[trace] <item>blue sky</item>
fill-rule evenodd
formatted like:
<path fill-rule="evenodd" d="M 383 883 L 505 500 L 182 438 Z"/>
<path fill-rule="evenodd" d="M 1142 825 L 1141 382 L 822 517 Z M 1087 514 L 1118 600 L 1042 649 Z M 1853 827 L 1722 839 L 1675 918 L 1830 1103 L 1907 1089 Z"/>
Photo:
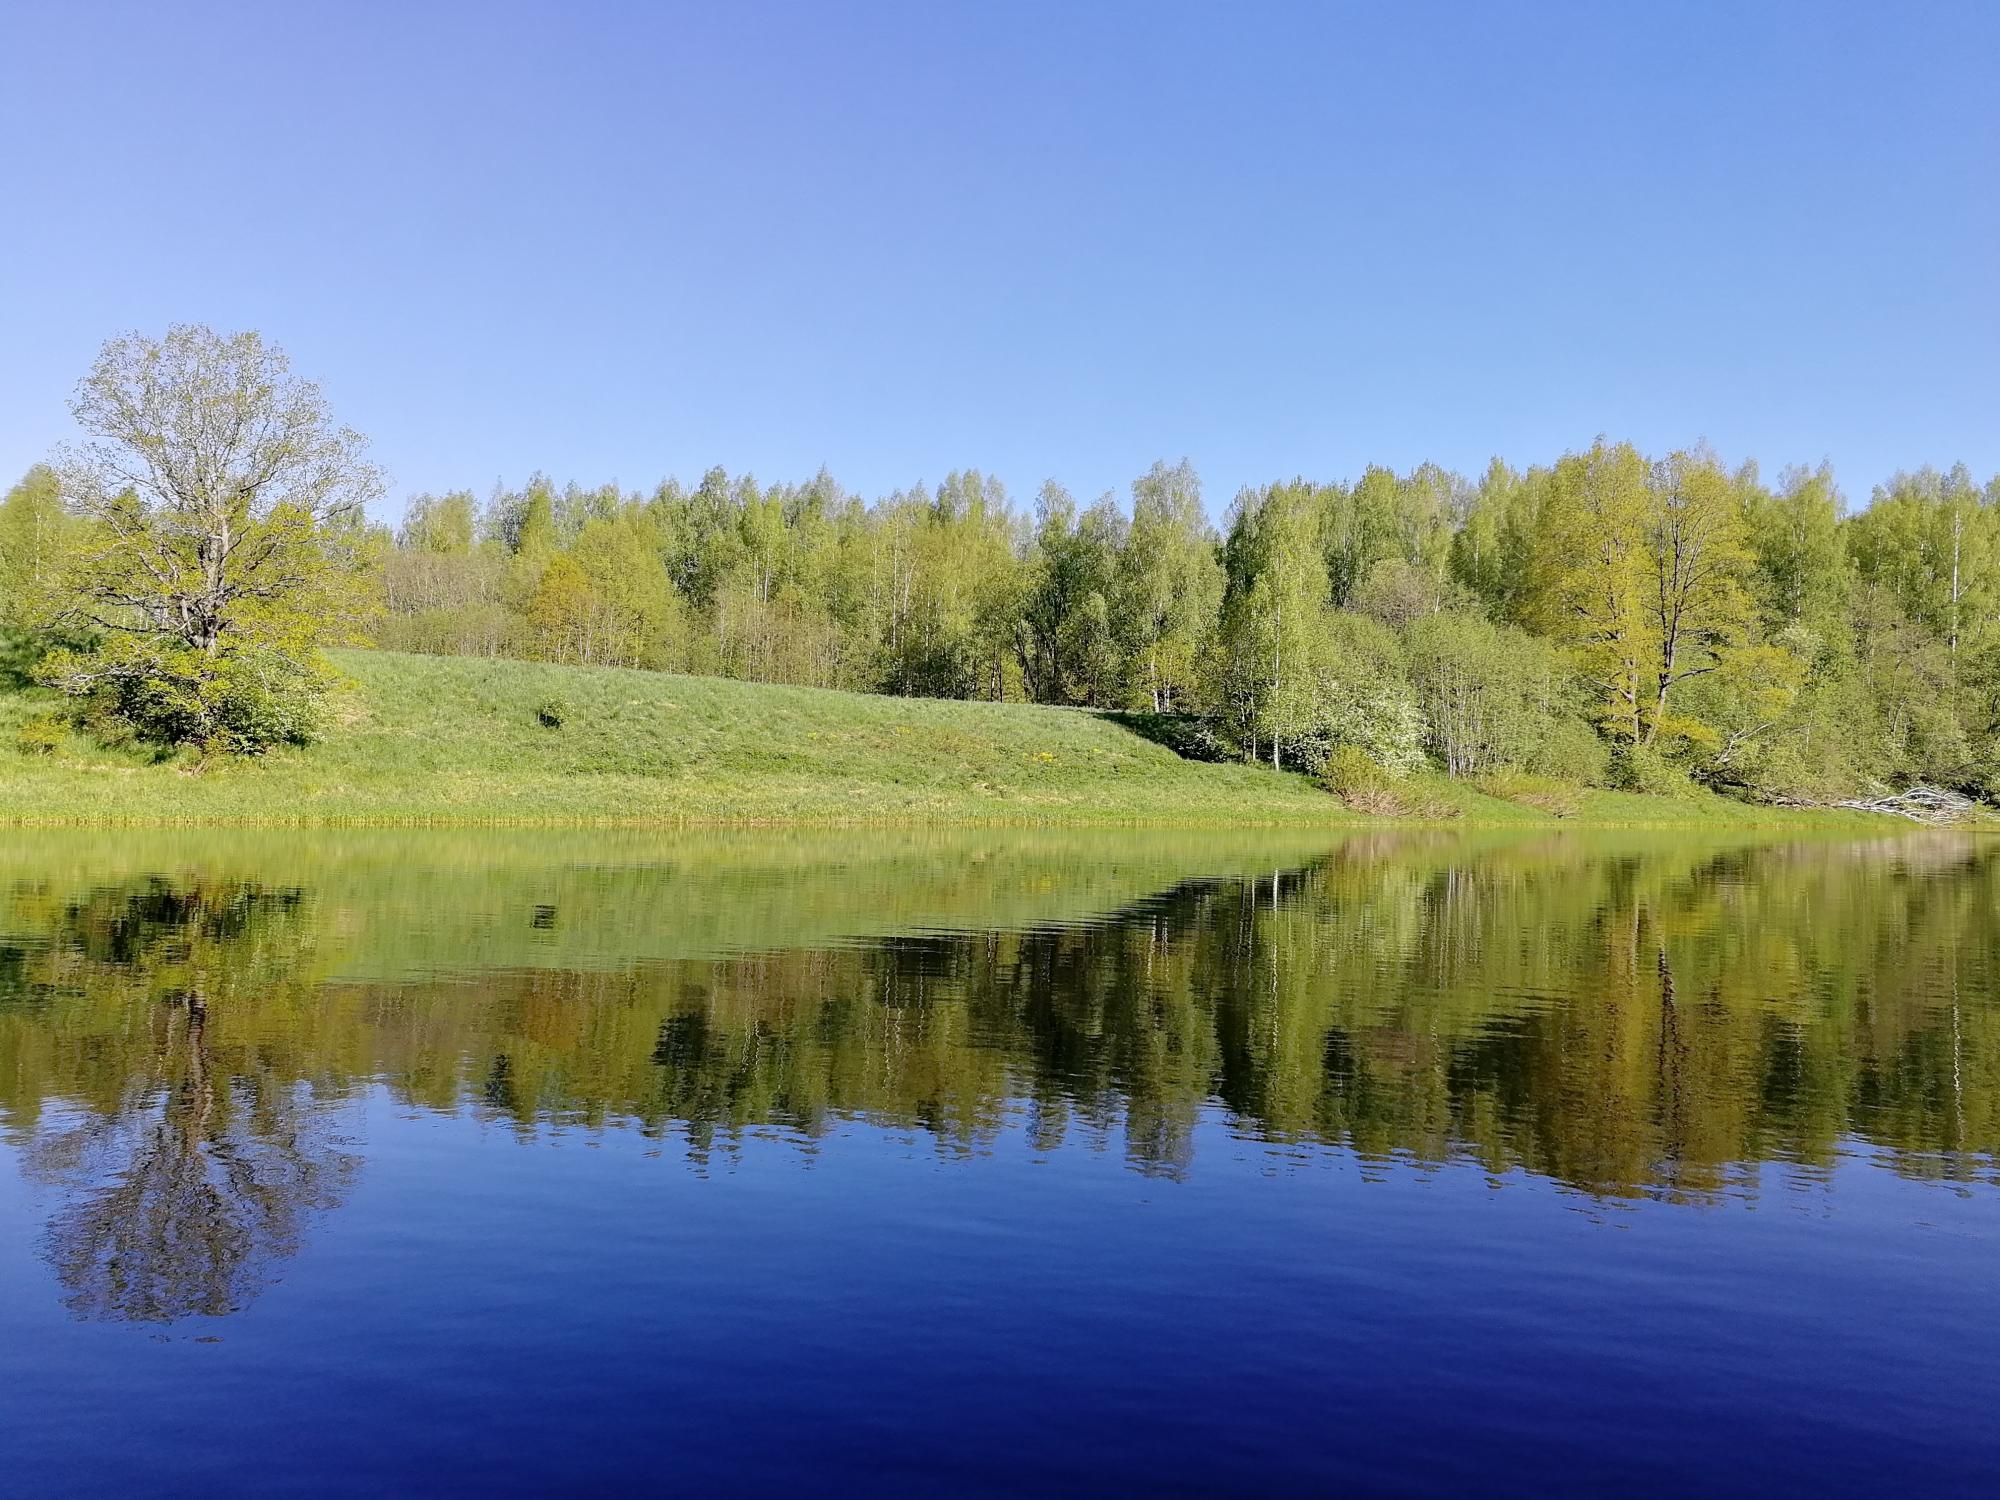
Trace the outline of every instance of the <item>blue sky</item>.
<path fill-rule="evenodd" d="M 1964 459 L 1984 479 L 2000 458 L 2000 5 L 1054 4 L 96 5 L 1 7 L 0 474 L 16 474 L 69 434 L 65 399 L 104 337 L 182 320 L 263 330 L 375 444 L 394 494 L 551 474 L 641 487 L 717 463 L 773 480 L 829 469 L 866 495 L 971 466 L 997 473 L 1022 500 L 1051 475 L 1085 496 L 1124 486 L 1156 457 L 1193 459 L 1217 512 L 1240 485 L 1288 476 L 1351 477 L 1366 463 L 1544 461 L 1607 432 L 1658 451 L 1706 437 L 1731 460 L 1833 462 L 1853 500 L 1896 468 Z"/>

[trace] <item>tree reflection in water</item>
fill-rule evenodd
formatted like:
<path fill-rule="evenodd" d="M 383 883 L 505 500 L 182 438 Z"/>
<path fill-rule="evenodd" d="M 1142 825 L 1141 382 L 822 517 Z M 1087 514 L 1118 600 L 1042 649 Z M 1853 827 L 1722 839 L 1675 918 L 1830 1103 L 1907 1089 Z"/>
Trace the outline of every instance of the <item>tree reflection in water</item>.
<path fill-rule="evenodd" d="M 154 882 L 136 894 L 102 893 L 66 911 L 49 944 L 44 973 L 138 1016 L 146 1023 L 113 1108 L 78 1103 L 55 1111 L 25 1152 L 28 1171 L 63 1195 L 46 1233 L 46 1250 L 74 1313 L 90 1318 L 159 1322 L 236 1311 L 271 1277 L 276 1263 L 299 1251 L 310 1215 L 339 1205 L 359 1166 L 306 1086 L 285 1068 L 253 1055 L 216 1056 L 212 1012 L 251 989 L 296 979 L 295 961 L 311 950 L 299 931 L 305 905 L 300 893 L 243 887 L 173 889 Z"/>
<path fill-rule="evenodd" d="M 36 1176 L 61 1188 L 48 1249 L 74 1309 L 93 1318 L 167 1319 L 240 1307 L 350 1187 L 359 1163 L 339 1134 L 340 1105 L 377 1086 L 407 1107 L 478 1115 L 521 1132 L 622 1127 L 681 1138 L 696 1165 L 771 1127 L 810 1142 L 852 1121 L 925 1135 L 950 1156 L 988 1151 L 1018 1127 L 1033 1151 L 1117 1143 L 1136 1170 L 1173 1177 L 1193 1172 L 1205 1121 L 1262 1141 L 1335 1145 L 1370 1163 L 1455 1163 L 1496 1175 L 1526 1170 L 1590 1195 L 1698 1202 L 1755 1189 L 1765 1163 L 1819 1181 L 1857 1149 L 1909 1176 L 1990 1182 L 2000 1128 L 2000 845 L 1952 839 L 1727 848 L 1364 836 L 1300 866 L 1171 884 L 1151 897 L 1007 930 L 978 925 L 1000 873 L 986 865 L 959 929 L 835 941 L 771 918 L 765 943 L 711 956 L 633 954 L 635 910 L 669 926 L 729 907 L 698 865 L 620 868 L 616 900 L 550 899 L 546 875 L 512 886 L 477 864 L 438 878 L 417 909 L 404 891 L 350 884 L 335 894 L 243 879 L 150 880 L 66 897 L 49 882 L 0 890 L 0 1118 Z M 409 975 L 395 945 L 419 939 L 430 913 L 515 912 L 453 947 L 454 971 Z M 808 913 L 848 876 L 837 866 L 799 877 L 789 907 Z M 910 875 L 877 874 L 882 906 L 910 894 Z M 949 909 L 949 870 L 923 892 L 926 909 Z"/>

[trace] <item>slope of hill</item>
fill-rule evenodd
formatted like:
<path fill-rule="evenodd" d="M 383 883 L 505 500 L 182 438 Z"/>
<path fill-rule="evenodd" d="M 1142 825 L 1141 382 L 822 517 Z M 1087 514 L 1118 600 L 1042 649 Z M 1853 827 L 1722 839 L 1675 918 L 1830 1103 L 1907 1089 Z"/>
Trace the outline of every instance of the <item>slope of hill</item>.
<path fill-rule="evenodd" d="M 603 668 L 343 651 L 334 658 L 351 682 L 334 705 L 336 725 L 318 745 L 242 762 L 155 761 L 140 752 L 106 751 L 77 735 L 48 755 L 18 749 L 18 725 L 48 706 L 34 694 L 0 695 L 0 822 L 19 824 L 595 824 L 949 822 L 1329 824 L 1361 822 L 1309 779 L 1257 766 L 1192 763 L 1104 714 L 1027 705 L 907 699 Z M 1591 821 L 1738 823 L 1783 818 L 1712 798 L 1683 803 L 1591 793 L 1579 812 Z M 1546 815 L 1452 786 L 1448 796 L 1477 821 L 1546 822 Z M 558 707 L 560 725 L 542 723 L 543 707 Z"/>

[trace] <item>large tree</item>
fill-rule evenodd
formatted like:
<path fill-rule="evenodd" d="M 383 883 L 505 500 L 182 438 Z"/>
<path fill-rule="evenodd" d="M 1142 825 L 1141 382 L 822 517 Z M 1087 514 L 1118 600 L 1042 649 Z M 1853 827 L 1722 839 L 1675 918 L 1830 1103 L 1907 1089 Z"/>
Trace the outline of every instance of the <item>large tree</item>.
<path fill-rule="evenodd" d="M 382 493 L 382 476 L 368 461 L 361 435 L 334 422 L 318 386 L 293 376 L 286 356 L 251 331 L 226 337 L 202 326 L 177 325 L 158 341 L 135 334 L 108 342 L 71 403 L 85 442 L 67 452 L 61 471 L 66 502 L 95 530 L 75 586 L 83 606 L 102 629 L 158 633 L 213 656 L 235 631 L 296 635 L 305 619 L 321 620 L 355 559 L 365 504 Z"/>
<path fill-rule="evenodd" d="M 286 357 L 253 332 L 224 336 L 202 326 L 179 325 L 157 340 L 135 334 L 108 342 L 71 403 L 85 440 L 65 453 L 60 469 L 65 504 L 86 528 L 68 584 L 73 611 L 107 640 L 93 653 L 57 652 L 45 675 L 77 696 L 111 697 L 111 707 L 150 735 L 247 749 L 299 734 L 309 715 L 299 695 L 315 678 L 314 648 L 351 630 L 361 607 L 366 504 L 383 490 L 360 435 L 334 421 L 318 387 L 293 375 Z"/>
<path fill-rule="evenodd" d="M 1654 703 L 1645 728 L 1649 744 L 1663 732 L 1687 729 L 1674 721 L 1670 700 L 1677 685 L 1728 668 L 1733 649 L 1744 645 L 1752 616 L 1752 601 L 1743 584 L 1753 561 L 1744 534 L 1743 508 L 1733 483 L 1712 454 L 1700 450 L 1674 453 L 1656 467 L 1645 521 L 1647 605 L 1656 653 Z"/>
<path fill-rule="evenodd" d="M 1645 459 L 1630 445 L 1600 442 L 1586 453 L 1567 455 L 1557 464 L 1539 498 L 1538 535 L 1528 616 L 1534 627 L 1570 646 L 1579 671 L 1598 693 L 1600 724 L 1614 737 L 1636 743 L 1645 740 L 1656 686 L 1653 671 L 1660 649 L 1651 546 L 1648 538 L 1650 469 Z"/>

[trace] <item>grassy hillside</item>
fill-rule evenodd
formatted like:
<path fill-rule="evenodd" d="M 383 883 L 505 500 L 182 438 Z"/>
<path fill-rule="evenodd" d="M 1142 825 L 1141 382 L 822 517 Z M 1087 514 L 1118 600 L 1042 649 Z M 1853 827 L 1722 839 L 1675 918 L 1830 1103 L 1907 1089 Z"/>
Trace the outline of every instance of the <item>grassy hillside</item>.
<path fill-rule="evenodd" d="M 16 745 L 18 724 L 48 706 L 34 694 L 0 695 L 0 822 L 15 824 L 591 824 L 925 822 L 1344 824 L 1362 822 L 1307 778 L 1250 766 L 1195 764 L 1097 713 L 1023 705 L 912 700 L 622 670 L 350 652 L 335 657 L 351 681 L 334 706 L 338 723 L 321 744 L 248 762 L 153 761 L 141 752 L 107 751 L 76 735 L 51 755 L 25 754 Z M 1714 798 L 1680 801 L 1590 793 L 1577 810 L 1581 821 L 1721 825 L 1787 820 Z M 1441 782 L 1439 793 L 1478 822 L 1545 822 L 1548 815 Z M 542 726 L 536 710 L 553 699 L 565 705 L 560 728 Z"/>

